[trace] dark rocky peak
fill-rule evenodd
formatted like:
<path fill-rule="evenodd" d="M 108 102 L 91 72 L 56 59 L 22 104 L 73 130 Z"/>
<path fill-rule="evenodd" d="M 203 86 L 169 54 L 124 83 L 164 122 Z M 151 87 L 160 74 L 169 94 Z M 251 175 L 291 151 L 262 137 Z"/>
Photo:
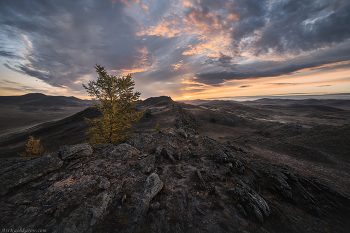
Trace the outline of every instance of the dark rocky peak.
<path fill-rule="evenodd" d="M 277 166 L 256 158 L 249 153 L 229 142 L 222 144 L 207 136 L 198 134 L 191 123 L 195 122 L 185 110 L 179 109 L 176 113 L 176 127 L 153 134 L 145 133 L 135 133 L 124 143 L 114 146 L 109 144 L 93 147 L 89 144 L 82 144 L 66 146 L 57 151 L 32 160 L 13 163 L 2 166 L 0 178 L 1 191 L 0 195 L 0 224 L 2 229 L 47 229 L 47 232 L 262 232 L 350 232 L 350 199 L 348 195 L 337 190 L 315 178 L 304 177 L 293 173 L 289 166 Z"/>
<path fill-rule="evenodd" d="M 150 106 L 152 105 L 157 107 L 158 106 L 168 105 L 169 104 L 173 104 L 174 102 L 171 98 L 170 96 L 162 96 L 158 97 L 151 97 L 146 99 L 139 103 L 143 106 Z"/>
<path fill-rule="evenodd" d="M 23 95 L 23 98 L 33 99 L 37 99 L 46 97 L 46 95 L 41 93 L 31 93 Z"/>

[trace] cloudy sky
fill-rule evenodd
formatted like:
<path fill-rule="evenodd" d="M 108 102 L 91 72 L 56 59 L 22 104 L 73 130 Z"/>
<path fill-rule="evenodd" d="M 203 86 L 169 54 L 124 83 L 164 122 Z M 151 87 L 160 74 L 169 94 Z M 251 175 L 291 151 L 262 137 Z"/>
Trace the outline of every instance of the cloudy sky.
<path fill-rule="evenodd" d="M 18 95 L 35 92 L 56 95 L 76 96 L 82 98 L 89 98 L 81 85 L 97 77 L 94 67 L 95 63 L 103 65 L 111 75 L 125 75 L 130 72 L 135 82 L 135 90 L 140 91 L 142 99 L 153 96 L 167 95 L 177 100 L 192 99 L 240 99 L 267 96 L 307 96 L 350 97 L 350 0 L 141 0 L 30 0 L 0 0 L 0 95 Z"/>

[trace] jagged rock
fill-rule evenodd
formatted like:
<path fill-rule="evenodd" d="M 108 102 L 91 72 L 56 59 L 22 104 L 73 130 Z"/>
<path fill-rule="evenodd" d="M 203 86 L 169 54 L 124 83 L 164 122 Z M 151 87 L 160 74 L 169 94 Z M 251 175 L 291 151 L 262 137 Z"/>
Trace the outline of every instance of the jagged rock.
<path fill-rule="evenodd" d="M 178 107 L 178 111 L 175 114 L 175 121 L 174 125 L 175 129 L 185 129 L 187 126 L 187 129 L 190 125 L 191 127 L 191 123 L 195 122 L 195 118 L 183 109 L 184 108 Z"/>
<path fill-rule="evenodd" d="M 333 195 L 343 198 L 345 200 L 350 200 L 350 196 L 345 193 L 344 193 L 339 190 L 337 190 L 333 188 L 328 185 L 317 179 L 314 179 L 313 181 L 315 184 L 316 185 L 323 190 L 328 192 Z"/>
<path fill-rule="evenodd" d="M 227 163 L 226 165 L 229 170 L 233 168 L 233 164 L 231 163 Z"/>
<path fill-rule="evenodd" d="M 270 209 L 268 205 L 264 199 L 257 193 L 241 181 L 239 181 L 239 183 L 236 187 L 235 189 L 229 191 L 235 193 L 239 200 L 239 202 L 243 207 L 244 205 L 244 209 L 262 223 L 264 221 L 264 217 L 268 217 L 270 214 Z M 246 212 L 241 210 L 242 214 Z M 239 209 L 241 208 L 240 206 Z"/>
<path fill-rule="evenodd" d="M 96 159 L 86 164 L 82 169 L 85 175 L 86 174 L 97 174 L 102 176 L 118 178 L 123 172 L 123 171 L 127 169 L 127 167 L 119 162 L 114 162 L 109 159 Z"/>
<path fill-rule="evenodd" d="M 173 137 L 174 137 L 178 134 L 177 133 L 174 129 L 170 129 L 168 132 L 168 136 L 169 135 Z"/>
<path fill-rule="evenodd" d="M 245 166 L 241 166 L 238 170 L 238 174 L 242 175 L 243 173 L 244 175 L 245 170 Z"/>
<path fill-rule="evenodd" d="M 156 202 L 152 204 L 151 207 L 153 209 L 158 210 L 160 207 L 160 203 L 158 202 Z"/>
<path fill-rule="evenodd" d="M 116 146 L 108 153 L 108 157 L 111 158 L 119 159 L 123 160 L 127 160 L 134 156 L 136 157 L 140 152 L 139 150 L 132 146 L 126 143 L 123 143 Z"/>
<path fill-rule="evenodd" d="M 25 162 L 18 163 L 8 167 L 3 168 L 0 172 L 1 176 L 0 177 L 1 195 L 5 194 L 12 188 L 30 181 L 42 176 L 49 172 L 59 169 L 63 165 L 63 161 L 59 157 L 59 152 L 54 152 L 45 155 L 41 157 Z"/>
<path fill-rule="evenodd" d="M 202 144 L 204 147 L 205 148 L 208 150 L 218 150 L 220 149 L 217 143 L 218 142 L 216 142 L 212 139 L 205 135 L 203 137 L 202 135 L 202 140 L 203 140 Z"/>
<path fill-rule="evenodd" d="M 104 217 L 108 214 L 113 203 L 115 197 L 118 193 L 121 188 L 121 184 L 116 184 L 109 190 L 107 190 L 90 199 L 86 201 L 82 204 L 70 214 L 67 218 L 63 219 L 63 220 L 57 228 L 55 228 L 53 232 L 57 233 L 70 232 L 93 232 L 96 224 L 103 221 Z"/>
<path fill-rule="evenodd" d="M 78 177 L 82 174 L 78 174 L 77 176 L 72 175 L 66 179 L 57 182 L 50 186 L 45 192 L 40 200 L 44 205 L 50 205 L 50 208 L 57 206 L 56 216 L 58 216 L 65 211 L 65 209 L 72 205 L 76 204 L 82 201 L 86 195 L 95 190 L 106 189 L 110 187 L 110 183 L 107 178 L 99 176 L 94 175 L 90 175 Z"/>
<path fill-rule="evenodd" d="M 239 148 L 233 145 L 231 141 L 227 141 L 227 144 L 231 150 L 239 151 Z"/>
<path fill-rule="evenodd" d="M 229 161 L 227 155 L 221 150 L 220 149 L 217 153 L 213 154 L 212 155 L 213 158 L 218 162 L 224 163 Z"/>
<path fill-rule="evenodd" d="M 205 185 L 205 182 L 201 174 L 201 172 L 198 168 L 196 171 L 196 173 L 198 176 L 203 185 Z"/>
<path fill-rule="evenodd" d="M 80 173 L 74 173 L 67 178 L 60 181 L 54 182 L 49 187 L 44 190 L 40 190 L 18 194 L 9 199 L 13 204 L 22 204 L 23 200 L 27 204 L 31 204 L 32 206 L 25 210 L 25 214 L 19 214 L 14 220 L 6 226 L 11 227 L 30 226 L 34 228 L 38 228 L 43 224 L 48 227 L 50 227 L 57 223 L 56 219 L 65 214 L 74 206 L 86 201 L 86 196 L 96 191 L 108 189 L 110 186 L 110 182 L 105 177 L 97 176 L 84 176 Z M 54 218 L 50 220 L 49 216 L 47 214 Z M 16 208 L 14 205 L 12 208 Z"/>
<path fill-rule="evenodd" d="M 163 148 L 163 147 L 164 146 L 160 145 L 156 148 L 155 153 L 156 157 L 158 157 L 162 154 Z"/>
<path fill-rule="evenodd" d="M 270 187 L 275 191 L 280 193 L 285 197 L 291 199 L 292 199 L 292 193 L 291 188 L 287 182 L 288 178 L 285 174 L 285 172 L 277 167 L 271 166 L 270 168 L 265 170 L 265 173 L 268 177 L 270 181 Z"/>
<path fill-rule="evenodd" d="M 242 148 L 238 148 L 238 151 L 240 151 L 244 153 L 248 153 Z"/>
<path fill-rule="evenodd" d="M 152 199 L 163 187 L 163 183 L 160 179 L 158 175 L 154 173 L 153 173 L 147 177 L 146 181 L 142 190 L 139 195 L 139 198 L 136 203 L 137 203 L 134 211 L 133 218 L 134 223 L 139 223 L 143 218 L 149 207 L 149 204 Z"/>
<path fill-rule="evenodd" d="M 142 173 L 148 173 L 154 170 L 154 164 L 156 160 L 155 155 L 152 155 L 148 156 L 138 162 L 138 164 Z"/>
<path fill-rule="evenodd" d="M 70 146 L 66 146 L 62 147 L 59 151 L 60 158 L 63 160 L 72 159 L 76 159 L 76 158 L 89 156 L 93 153 L 93 149 L 91 145 L 86 143 L 82 144 L 74 145 Z"/>
<path fill-rule="evenodd" d="M 152 134 L 146 133 L 133 133 L 135 134 L 131 134 L 129 138 L 125 142 L 132 146 L 140 150 L 141 150 L 147 146 L 153 141 L 153 137 Z"/>
<path fill-rule="evenodd" d="M 159 157 L 161 155 L 168 157 L 174 164 L 176 161 L 174 157 L 174 146 L 171 141 L 168 141 L 165 147 L 164 147 L 161 145 L 160 145 L 156 148 L 155 153 L 156 157 Z"/>
<path fill-rule="evenodd" d="M 182 128 L 181 128 L 176 131 L 180 136 L 181 136 L 186 139 L 188 139 L 189 136 L 187 132 Z"/>

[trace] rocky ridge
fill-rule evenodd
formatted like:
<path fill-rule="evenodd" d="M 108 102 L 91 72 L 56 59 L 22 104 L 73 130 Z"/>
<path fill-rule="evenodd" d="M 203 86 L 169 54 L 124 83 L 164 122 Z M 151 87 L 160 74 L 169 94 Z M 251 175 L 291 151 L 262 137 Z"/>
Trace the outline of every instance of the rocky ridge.
<path fill-rule="evenodd" d="M 66 146 L 57 151 L 32 160 L 10 163 L 2 165 L 0 179 L 1 190 L 0 205 L 0 229 L 45 229 L 49 232 L 260 232 L 350 232 L 350 197 L 315 178 L 294 174 L 288 166 L 277 166 L 263 160 L 255 158 L 243 149 L 237 147 L 230 142 L 223 144 L 207 136 L 198 134 L 195 129 L 196 119 L 179 107 L 175 115 L 176 119 L 173 128 L 153 134 L 145 133 L 135 133 L 124 143 L 114 146 L 109 144 L 93 147 L 89 144 L 82 144 Z"/>

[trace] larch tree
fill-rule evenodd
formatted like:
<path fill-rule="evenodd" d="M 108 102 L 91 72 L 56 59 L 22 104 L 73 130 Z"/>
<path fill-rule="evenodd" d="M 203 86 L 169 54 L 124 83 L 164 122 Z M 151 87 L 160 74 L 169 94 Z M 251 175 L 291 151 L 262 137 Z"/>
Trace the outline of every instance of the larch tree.
<path fill-rule="evenodd" d="M 26 147 L 25 152 L 21 153 L 18 154 L 25 157 L 29 157 L 30 159 L 41 156 L 46 153 L 43 147 L 40 142 L 40 139 L 35 140 L 33 136 L 29 136 L 29 139 L 26 145 Z"/>
<path fill-rule="evenodd" d="M 144 112 L 135 112 L 136 110 L 135 104 L 139 100 L 140 92 L 133 92 L 135 83 L 132 79 L 130 73 L 126 76 L 120 77 L 113 75 L 109 75 L 103 66 L 97 65 L 95 67 L 98 77 L 97 81 L 91 81 L 86 85 L 82 84 L 94 101 L 97 100 L 92 107 L 96 107 L 102 113 L 102 117 L 94 119 L 84 118 L 90 127 L 86 132 L 90 137 L 90 143 L 97 145 L 108 143 L 116 145 L 117 144 L 128 138 L 131 133 L 136 129 L 130 125 L 133 123 L 137 123 L 144 114 Z"/>
<path fill-rule="evenodd" d="M 161 131 L 161 127 L 159 123 L 158 123 L 155 128 L 156 133 L 157 132 Z"/>

